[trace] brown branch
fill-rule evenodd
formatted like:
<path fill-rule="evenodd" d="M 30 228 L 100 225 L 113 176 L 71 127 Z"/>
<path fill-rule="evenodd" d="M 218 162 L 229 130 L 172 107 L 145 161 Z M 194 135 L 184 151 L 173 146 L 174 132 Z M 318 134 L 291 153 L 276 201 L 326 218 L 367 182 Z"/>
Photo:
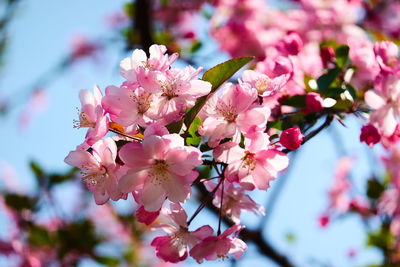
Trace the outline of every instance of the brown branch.
<path fill-rule="evenodd" d="M 133 21 L 133 27 L 134 31 L 138 33 L 140 38 L 140 44 L 143 50 L 148 53 L 149 48 L 154 42 L 152 35 L 152 22 L 151 1 L 147 0 L 134 0 L 135 6 L 135 15 Z"/>

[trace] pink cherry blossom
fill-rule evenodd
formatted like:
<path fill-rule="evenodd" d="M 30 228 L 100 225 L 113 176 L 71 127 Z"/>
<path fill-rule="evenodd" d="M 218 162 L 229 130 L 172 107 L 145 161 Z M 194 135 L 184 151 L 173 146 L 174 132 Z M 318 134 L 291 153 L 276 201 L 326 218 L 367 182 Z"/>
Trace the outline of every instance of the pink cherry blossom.
<path fill-rule="evenodd" d="M 398 51 L 398 46 L 394 43 L 388 41 L 385 41 L 377 43 L 374 46 L 374 51 L 376 56 L 376 60 L 383 71 L 390 73 L 400 71 L 400 61 L 398 57 L 399 49 Z"/>
<path fill-rule="evenodd" d="M 233 225 L 221 234 L 217 236 L 211 236 L 207 237 L 202 241 L 190 250 L 190 254 L 198 263 L 202 263 L 204 259 L 207 260 L 215 260 L 219 258 L 229 258 L 228 254 L 232 254 L 236 260 L 241 257 L 246 249 L 247 249 L 247 245 L 241 240 L 237 237 L 239 233 L 244 227 L 240 225 Z M 235 235 L 232 237 L 228 237 L 233 234 Z"/>
<path fill-rule="evenodd" d="M 250 196 L 246 194 L 244 189 L 240 187 L 236 187 L 231 183 L 225 179 L 224 184 L 224 190 L 222 204 L 222 209 L 225 214 L 230 217 L 235 224 L 240 224 L 240 216 L 242 211 L 250 211 L 257 215 L 259 214 L 265 215 L 265 208 L 255 202 Z M 216 207 L 221 208 L 221 202 L 222 190 L 220 186 L 215 193 L 215 198 L 213 199 L 213 203 Z M 207 189 L 211 192 L 218 185 L 211 181 L 204 182 Z"/>
<path fill-rule="evenodd" d="M 148 135 L 146 131 L 154 131 L 153 129 L 160 126 L 149 126 L 144 133 L 144 138 L 142 143 L 135 142 L 127 144 L 121 148 L 119 155 L 122 161 L 130 168 L 127 172 L 119 181 L 118 188 L 125 193 L 133 192 L 137 202 L 143 205 L 145 210 L 149 212 L 154 212 L 160 209 L 166 198 L 175 203 L 183 202 L 189 198 L 191 191 L 190 183 L 193 182 L 198 175 L 194 168 L 202 164 L 201 156 L 202 154 L 197 148 L 184 146 L 184 139 L 177 134 L 153 135 Z"/>
<path fill-rule="evenodd" d="M 168 262 L 175 263 L 185 260 L 188 254 L 188 246 L 190 250 L 197 244 L 207 237 L 213 234 L 213 230 L 210 226 L 206 225 L 203 226 L 194 231 L 188 231 L 187 218 L 186 213 L 180 204 L 171 203 L 170 207 L 172 211 L 167 214 L 172 220 L 173 224 L 164 224 L 159 226 L 169 235 L 165 236 L 157 236 L 150 245 L 156 247 L 156 256 Z"/>
<path fill-rule="evenodd" d="M 110 114 L 111 120 L 120 124 L 126 127 L 139 125 L 145 127 L 154 120 L 159 118 L 155 105 L 155 95 L 146 91 L 136 83 L 125 83 L 120 87 L 112 86 L 108 86 L 105 91 L 105 95 L 102 100 L 103 109 Z"/>
<path fill-rule="evenodd" d="M 202 125 L 198 129 L 199 134 L 205 137 L 209 137 L 208 142 L 209 146 L 214 147 L 224 138 L 232 138 L 239 143 L 241 133 L 247 133 L 253 126 L 261 130 L 265 129 L 267 120 L 271 111 L 267 108 L 253 103 L 257 98 L 257 93 L 256 89 L 251 87 L 249 83 L 242 83 L 235 85 L 228 83 L 225 86 L 220 97 L 215 94 L 208 99 L 204 110 L 207 116 Z"/>
<path fill-rule="evenodd" d="M 266 75 L 252 70 L 245 70 L 242 75 L 243 79 L 243 81 L 249 83 L 252 87 L 256 89 L 259 95 L 263 97 L 273 96 L 274 95 L 287 83 L 288 79 L 288 75 L 283 74 L 274 78 L 270 78 Z"/>
<path fill-rule="evenodd" d="M 126 58 L 121 61 L 120 66 L 123 70 L 122 75 L 125 78 L 130 82 L 137 82 L 147 91 L 151 93 L 158 88 L 157 78 L 160 73 L 170 69 L 172 63 L 178 58 L 178 54 L 174 54 L 169 57 L 166 53 L 168 49 L 162 45 L 153 45 L 149 48 L 150 54 L 149 59 L 146 54 L 143 50 L 139 49 L 135 49 L 132 54 L 131 58 Z"/>
<path fill-rule="evenodd" d="M 115 142 L 110 138 L 106 138 L 95 143 L 92 147 L 92 154 L 84 150 L 71 151 L 64 160 L 68 164 L 80 168 L 82 176 L 82 181 L 85 182 L 89 190 L 93 192 L 96 204 L 101 205 L 107 202 L 109 198 L 115 201 L 121 198 L 123 194 L 118 190 L 116 172 L 118 168 L 115 162 L 117 154 L 117 148 Z"/>
<path fill-rule="evenodd" d="M 379 129 L 383 135 L 388 136 L 392 135 L 396 129 L 397 123 L 397 118 L 399 118 L 400 112 L 400 80 L 398 76 L 391 74 L 386 75 L 382 75 L 378 77 L 375 83 L 375 90 L 370 90 L 366 92 L 364 97 L 366 102 L 373 110 L 370 118 L 370 122 L 374 124 L 378 125 Z"/>
<path fill-rule="evenodd" d="M 289 160 L 285 153 L 282 152 L 273 147 L 268 147 L 268 135 L 263 133 L 253 133 L 252 139 L 245 139 L 245 150 L 233 142 L 227 142 L 215 148 L 213 154 L 216 161 L 227 163 L 228 165 L 225 171 L 225 176 L 228 181 L 239 183 L 245 190 L 253 190 L 256 188 L 263 190 L 267 190 L 269 186 L 269 182 L 277 177 L 279 171 L 283 170 L 289 165 Z"/>
<path fill-rule="evenodd" d="M 174 69 L 169 70 L 158 76 L 158 81 L 161 95 L 159 96 L 157 105 L 158 109 L 158 114 L 165 119 L 167 123 L 169 123 L 181 119 L 187 108 L 193 107 L 197 98 L 207 95 L 211 90 L 211 84 L 205 81 L 199 80 L 195 77 L 202 71 L 202 68 L 194 69 L 191 65 L 182 70 Z"/>
<path fill-rule="evenodd" d="M 74 120 L 74 128 L 89 128 L 85 138 L 88 145 L 92 145 L 106 135 L 108 131 L 108 119 L 105 115 L 105 113 L 101 105 L 102 94 L 97 84 L 94 88 L 94 95 L 88 90 L 80 90 L 79 96 L 82 107 L 79 113 L 79 120 Z"/>
<path fill-rule="evenodd" d="M 351 185 L 348 179 L 348 176 L 354 161 L 351 157 L 342 157 L 338 162 L 336 166 L 336 172 L 334 181 L 330 190 L 329 189 L 329 194 L 331 203 L 329 207 L 341 213 L 345 212 L 349 209 L 350 201 L 349 196 L 349 192 Z"/>

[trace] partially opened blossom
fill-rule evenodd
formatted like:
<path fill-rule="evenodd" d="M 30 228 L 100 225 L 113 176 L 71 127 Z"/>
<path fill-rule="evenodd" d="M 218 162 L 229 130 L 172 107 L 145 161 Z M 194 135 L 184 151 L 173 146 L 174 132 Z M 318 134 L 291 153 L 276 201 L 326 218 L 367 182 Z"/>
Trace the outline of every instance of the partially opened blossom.
<path fill-rule="evenodd" d="M 265 215 L 265 211 L 264 207 L 256 203 L 250 196 L 246 194 L 244 189 L 240 186 L 236 186 L 228 181 L 226 179 L 224 182 L 224 189 L 222 203 L 222 209 L 225 214 L 230 217 L 235 224 L 240 224 L 240 216 L 242 211 L 250 211 L 257 215 L 260 214 Z M 222 187 L 220 186 L 215 193 L 215 198 L 213 199 L 213 203 L 216 207 L 221 208 Z M 218 185 L 211 181 L 204 182 L 207 189 L 211 192 Z"/>
<path fill-rule="evenodd" d="M 375 127 L 371 124 L 366 125 L 362 126 L 361 131 L 360 138 L 360 142 L 365 142 L 369 147 L 373 147 L 374 145 L 380 141 L 381 137 L 376 127 Z"/>
<path fill-rule="evenodd" d="M 213 230 L 210 226 L 206 225 L 203 226 L 194 231 L 188 231 L 187 218 L 186 213 L 180 204 L 171 203 L 170 207 L 171 211 L 167 214 L 173 222 L 172 224 L 166 224 L 158 225 L 169 235 L 165 236 L 157 236 L 150 245 L 156 247 L 156 256 L 168 262 L 176 263 L 185 260 L 188 255 L 188 248 L 191 249 L 204 239 L 213 234 Z"/>
<path fill-rule="evenodd" d="M 306 110 L 310 112 L 318 112 L 324 109 L 323 104 L 323 99 L 320 94 L 312 92 L 306 95 Z"/>
<path fill-rule="evenodd" d="M 133 192 L 137 202 L 143 205 L 145 210 L 149 212 L 154 212 L 160 209 L 166 198 L 175 203 L 184 202 L 189 198 L 191 191 L 190 183 L 194 181 L 199 174 L 193 169 L 202 164 L 201 153 L 197 148 L 184 146 L 184 139 L 177 134 L 165 134 L 161 136 L 156 134 L 149 135 L 147 132 L 157 133 L 158 132 L 168 132 L 162 125 L 163 131 L 153 130 L 161 127 L 153 125 L 148 127 L 144 133 L 144 138 L 142 143 L 131 142 L 122 147 L 119 153 L 121 159 L 129 169 L 125 175 L 119 180 L 118 188 L 125 193 Z"/>
<path fill-rule="evenodd" d="M 247 249 L 247 245 L 243 241 L 237 237 L 240 232 L 244 227 L 240 225 L 233 225 L 221 234 L 217 236 L 209 236 L 204 239 L 198 244 L 190 250 L 190 254 L 198 263 L 202 263 L 204 259 L 207 260 L 215 260 L 219 258 L 229 258 L 228 254 L 232 254 L 236 260 L 241 257 L 246 249 Z M 233 233 L 234 237 L 230 237 Z"/>
<path fill-rule="evenodd" d="M 286 154 L 273 147 L 268 147 L 268 135 L 261 133 L 254 133 L 253 140 L 245 139 L 245 150 L 233 142 L 227 142 L 214 149 L 214 157 L 216 161 L 227 163 L 228 165 L 225 172 L 225 176 L 228 181 L 239 183 L 245 190 L 253 190 L 256 188 L 263 190 L 269 189 L 269 182 L 277 177 L 279 171 L 285 170 L 289 163 L 289 159 Z"/>
<path fill-rule="evenodd" d="M 95 143 L 92 147 L 92 154 L 85 150 L 79 150 L 71 151 L 64 160 L 68 164 L 81 169 L 82 181 L 85 182 L 89 190 L 93 192 L 96 204 L 100 205 L 106 203 L 110 198 L 115 201 L 121 198 L 123 194 L 117 187 L 117 178 L 116 174 L 118 167 L 115 162 L 117 154 L 117 148 L 115 142 L 110 138 L 106 138 Z"/>
<path fill-rule="evenodd" d="M 145 210 L 143 206 L 140 206 L 138 210 L 136 211 L 135 215 L 138 221 L 147 225 L 149 225 L 155 221 L 158 217 L 160 213 L 161 209 L 154 212 L 149 212 Z"/>
<path fill-rule="evenodd" d="M 82 106 L 79 112 L 79 120 L 74 120 L 74 128 L 88 128 L 88 130 L 85 138 L 88 145 L 92 145 L 106 135 L 108 131 L 108 119 L 105 115 L 105 111 L 103 109 L 101 104 L 102 98 L 102 94 L 97 84 L 94 88 L 94 91 L 93 95 L 89 90 L 81 90 L 79 94 L 80 101 Z"/>
<path fill-rule="evenodd" d="M 231 83 L 225 84 L 225 86 L 220 97 L 215 94 L 210 97 L 207 102 L 204 110 L 207 116 L 202 125 L 198 129 L 199 134 L 205 137 L 208 137 L 208 143 L 210 147 L 215 147 L 224 138 L 233 138 L 236 142 L 240 142 L 240 133 L 246 133 L 255 127 L 260 130 L 265 129 L 267 120 L 269 116 L 270 112 L 269 108 L 253 103 L 257 98 L 257 90 L 247 83 L 242 83 L 235 85 Z"/>

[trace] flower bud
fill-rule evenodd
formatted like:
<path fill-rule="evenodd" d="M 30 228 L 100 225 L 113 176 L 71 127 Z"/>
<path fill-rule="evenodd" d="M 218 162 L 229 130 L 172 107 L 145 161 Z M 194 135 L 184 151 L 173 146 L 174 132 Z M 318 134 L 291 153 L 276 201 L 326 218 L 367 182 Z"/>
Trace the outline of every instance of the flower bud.
<path fill-rule="evenodd" d="M 285 147 L 291 150 L 297 150 L 300 146 L 302 142 L 304 137 L 301 132 L 299 127 L 292 127 L 294 128 L 290 128 L 283 131 L 280 137 L 280 143 Z"/>
<path fill-rule="evenodd" d="M 335 53 L 334 49 L 330 46 L 325 47 L 321 48 L 320 55 L 321 58 L 324 65 L 325 66 L 335 57 Z"/>
<path fill-rule="evenodd" d="M 361 128 L 360 141 L 361 142 L 365 142 L 369 147 L 373 147 L 374 145 L 380 141 L 381 137 L 376 127 L 375 127 L 371 124 L 367 124 L 369 125 L 365 125 Z"/>
<path fill-rule="evenodd" d="M 323 106 L 323 100 L 319 93 L 308 93 L 306 96 L 306 107 L 308 112 L 317 112 L 321 111 L 324 107 Z"/>
<path fill-rule="evenodd" d="M 303 44 L 303 43 L 299 35 L 295 32 L 291 32 L 285 36 L 283 40 L 285 49 L 289 55 L 296 55 L 302 50 Z"/>

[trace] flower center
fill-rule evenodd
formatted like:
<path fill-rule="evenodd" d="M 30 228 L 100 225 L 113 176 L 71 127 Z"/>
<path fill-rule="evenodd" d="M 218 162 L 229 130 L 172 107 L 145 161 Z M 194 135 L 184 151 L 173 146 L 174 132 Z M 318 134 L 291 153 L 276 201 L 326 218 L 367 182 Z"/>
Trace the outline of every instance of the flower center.
<path fill-rule="evenodd" d="M 95 186 L 102 182 L 103 178 L 104 180 L 108 174 L 106 169 L 104 166 L 100 166 L 100 167 L 98 171 L 92 170 L 89 169 L 88 166 L 83 165 L 81 168 L 83 170 L 80 172 L 82 176 L 81 180 L 88 185 Z"/>
<path fill-rule="evenodd" d="M 221 101 L 220 101 L 217 106 L 216 109 L 224 118 L 227 122 L 231 123 L 236 121 L 237 115 L 236 109 L 231 105 L 229 103 L 229 105 Z"/>
<path fill-rule="evenodd" d="M 150 176 L 152 176 L 153 177 L 152 182 L 159 185 L 168 180 L 169 178 L 168 164 L 163 160 L 156 160 L 155 164 L 152 167 L 150 171 Z"/>
<path fill-rule="evenodd" d="M 242 168 L 247 168 L 248 170 L 248 174 L 255 169 L 256 165 L 256 160 L 254 158 L 254 154 L 247 151 L 246 150 L 245 155 L 242 159 Z"/>
<path fill-rule="evenodd" d="M 86 113 L 82 111 L 81 113 L 79 109 L 78 108 L 79 120 L 73 120 L 73 128 L 78 128 L 76 129 L 88 127 L 91 128 L 95 128 L 96 124 L 96 122 L 91 121 L 89 117 Z"/>

